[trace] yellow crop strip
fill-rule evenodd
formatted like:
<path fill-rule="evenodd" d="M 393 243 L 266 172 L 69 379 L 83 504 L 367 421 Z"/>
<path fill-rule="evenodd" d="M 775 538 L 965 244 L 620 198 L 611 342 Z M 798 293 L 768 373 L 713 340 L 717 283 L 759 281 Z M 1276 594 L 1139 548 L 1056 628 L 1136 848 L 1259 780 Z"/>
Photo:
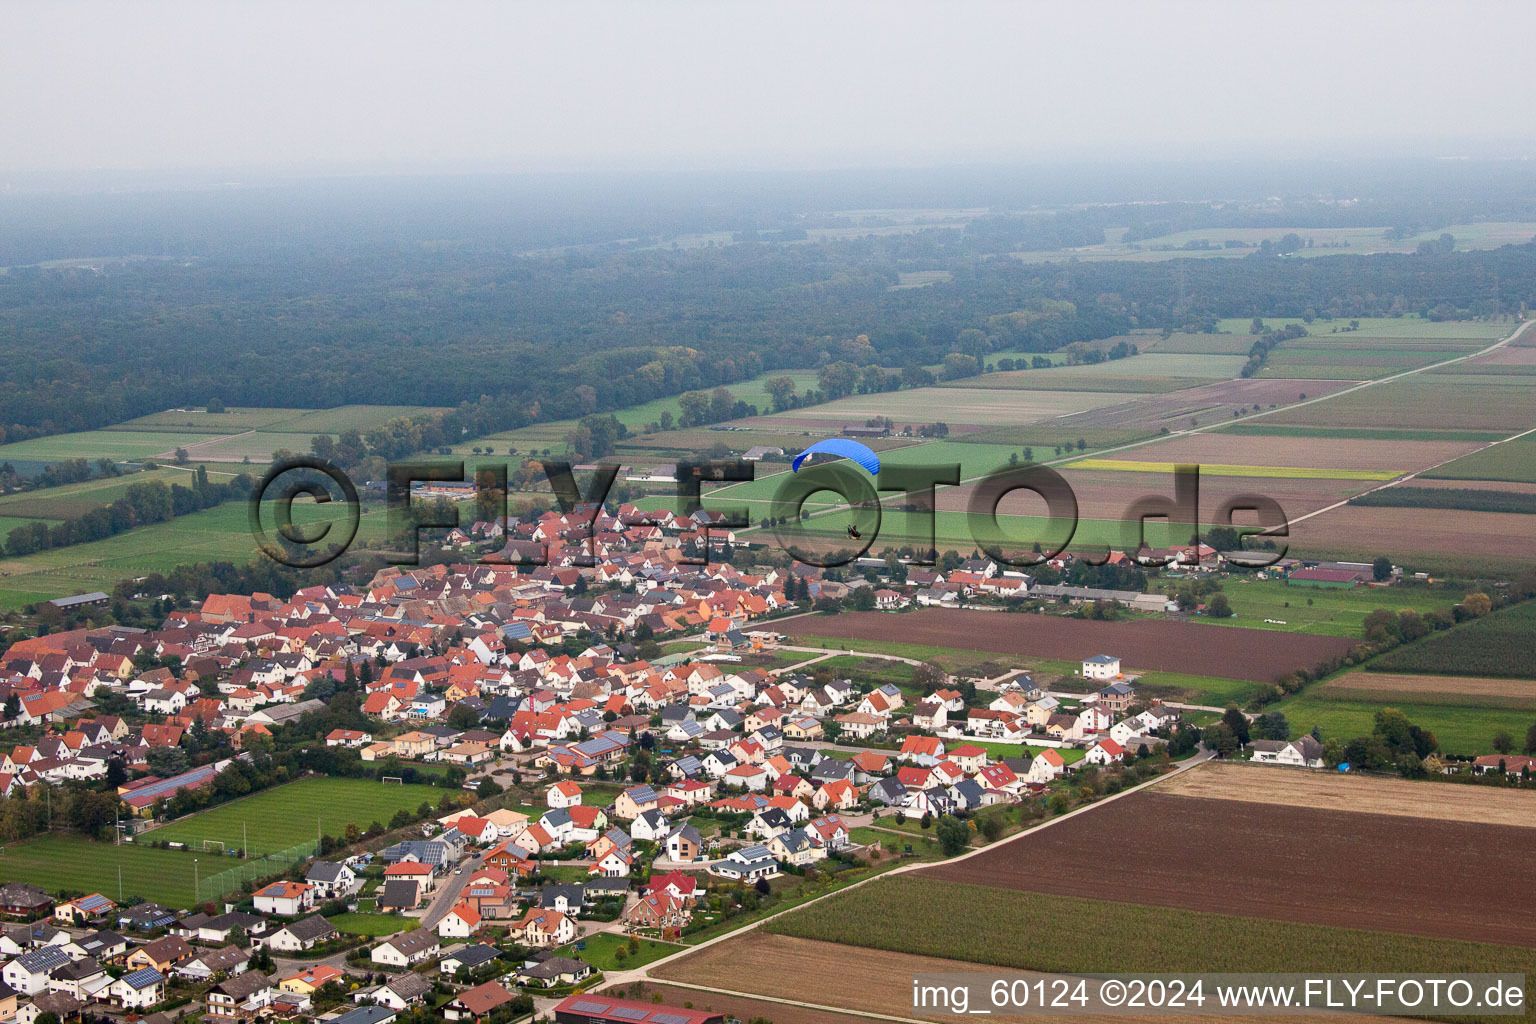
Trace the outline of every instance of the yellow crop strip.
<path fill-rule="evenodd" d="M 1271 478 L 1364 480 L 1373 481 L 1389 481 L 1399 476 L 1401 471 L 1395 471 L 1239 465 L 1199 463 L 1199 468 L 1202 475 Z M 1159 473 L 1172 473 L 1175 463 L 1090 458 L 1073 462 L 1064 468 L 1072 469 Z"/>

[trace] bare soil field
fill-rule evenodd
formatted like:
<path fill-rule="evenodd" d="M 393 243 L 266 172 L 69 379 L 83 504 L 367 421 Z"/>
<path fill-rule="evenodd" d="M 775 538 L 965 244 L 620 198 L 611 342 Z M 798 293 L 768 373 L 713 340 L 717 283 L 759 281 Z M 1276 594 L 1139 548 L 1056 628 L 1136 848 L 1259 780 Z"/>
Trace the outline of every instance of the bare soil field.
<path fill-rule="evenodd" d="M 778 1024 L 857 1024 L 872 1020 L 869 1016 L 836 1013 L 820 1009 L 794 1006 L 784 1003 L 663 984 L 648 983 L 643 985 L 639 999 L 646 1000 L 659 993 L 662 1003 L 677 1007 L 690 1005 L 693 1009 L 724 1013 L 729 1018 L 745 1021 L 763 1018 Z M 784 997 L 825 1005 L 845 987 L 826 978 L 825 987 L 807 988 L 798 995 Z M 630 998 L 630 986 L 620 986 L 603 990 L 605 994 L 620 998 Z M 902 1017 L 911 1017 L 910 1005 L 906 1014 L 896 1010 L 887 1011 Z M 909 1005 L 911 998 L 909 977 L 905 991 Z M 861 1006 L 857 1009 L 874 1012 L 873 1006 Z M 721 981 L 711 987 L 725 987 Z"/>
<path fill-rule="evenodd" d="M 1367 481 L 1284 478 L 1260 478 L 1201 475 L 1200 484 L 1200 508 L 1202 520 L 1209 524 L 1225 500 L 1239 495 L 1259 493 L 1275 499 L 1288 516 L 1295 516 L 1333 504 L 1374 485 Z M 1079 514 L 1083 519 L 1119 519 L 1135 500 L 1144 495 L 1173 496 L 1173 475 L 1163 474 L 1071 469 L 1061 471 L 1078 500 Z M 999 515 L 1046 515 L 1044 500 L 1022 489 L 1005 496 L 998 506 Z M 937 489 L 936 500 L 939 510 L 965 511 L 977 484 Z M 1135 455 L 1139 449 L 1124 454 Z"/>
<path fill-rule="evenodd" d="M 1512 344 L 1485 354 L 1469 361 L 1472 365 L 1492 365 L 1531 366 L 1536 365 L 1536 346 L 1536 341 L 1527 341 L 1522 337 L 1522 345 Z"/>
<path fill-rule="evenodd" d="M 1295 669 L 1311 667 L 1328 658 L 1346 653 L 1357 643 L 1352 639 L 1225 627 L 1152 619 L 1110 622 L 1042 615 L 928 608 L 906 613 L 857 612 L 799 620 L 788 630 L 803 629 L 816 636 L 902 642 L 941 647 L 951 646 L 1038 658 L 1077 660 L 1100 653 L 1114 653 L 1128 672 L 1158 670 L 1267 683 Z"/>
<path fill-rule="evenodd" d="M 1525 565 L 1536 561 L 1536 515 L 1349 505 L 1291 526 L 1291 554 L 1301 558 L 1342 553 L 1386 555 L 1396 558 L 1431 557 L 1449 560 L 1458 556 L 1508 559 L 1508 565 Z"/>
<path fill-rule="evenodd" d="M 1513 883 L 1523 875 L 1536 829 L 1253 802 L 1140 792 L 958 862 L 923 869 L 917 876 L 971 884 L 1389 932 L 1536 946 L 1536 887 Z"/>
<path fill-rule="evenodd" d="M 1429 373 L 1372 387 L 1322 402 L 1264 417 L 1266 423 L 1311 426 L 1510 430 L 1536 425 L 1536 388 L 1529 383 L 1511 383 L 1496 377 L 1485 383 L 1462 377 Z"/>
<path fill-rule="evenodd" d="M 1358 671 L 1338 676 L 1328 682 L 1322 689 L 1338 697 L 1359 694 L 1370 700 L 1370 695 L 1385 694 L 1400 694 L 1474 697 L 1522 703 L 1536 702 L 1536 680 L 1429 675 Z M 1532 803 L 1529 813 L 1536 817 L 1536 803 Z"/>
<path fill-rule="evenodd" d="M 891 393 L 855 396 L 819 405 L 735 421 L 731 425 L 788 431 L 862 425 L 868 418 L 889 416 L 899 425 L 944 422 L 952 428 L 1011 425 L 1035 422 L 1123 401 L 1127 396 L 1114 393 L 984 388 L 945 388 L 933 387 L 901 392 L 899 396 Z"/>
<path fill-rule="evenodd" d="M 755 930 L 713 945 L 654 971 L 663 982 L 646 986 L 648 991 L 660 991 L 665 1001 L 675 1006 L 690 1000 L 695 1007 L 724 1011 L 745 1021 L 760 1013 L 777 1024 L 837 1024 L 854 1019 L 834 1013 L 665 985 L 666 980 L 858 1010 L 905 1019 L 956 1020 L 955 1016 L 924 1015 L 912 1009 L 912 980 L 917 973 L 1000 973 L 996 967 L 957 960 L 865 948 L 771 934 Z M 1072 1019 L 1087 1024 L 1133 1024 L 1154 1018 L 1131 1015 L 1072 1014 Z M 988 1020 L 1043 1022 L 1056 1019 L 1048 1015 L 989 1014 Z M 1200 1019 L 1215 1024 L 1238 1024 L 1240 1017 L 1203 1014 Z M 1053 975 L 1006 970 L 1007 975 L 1024 974 L 1045 978 Z M 738 1005 L 750 1012 L 736 1012 Z"/>
<path fill-rule="evenodd" d="M 1151 396 L 1064 417 L 1060 422 L 1063 427 L 1102 427 L 1186 429 L 1193 425 L 1230 421 L 1235 409 L 1289 405 L 1301 400 L 1302 395 L 1312 398 L 1331 393 L 1349 385 L 1350 381 L 1330 380 L 1286 380 L 1236 379 Z"/>
<path fill-rule="evenodd" d="M 911 982 L 916 973 L 999 973 L 999 968 L 957 960 L 862 948 L 753 931 L 719 944 L 661 969 L 658 974 L 677 981 L 855 1009 L 868 1013 L 887 1013 L 897 1018 L 954 1021 L 954 1015 L 928 1017 L 911 1010 Z M 843 1024 L 858 1019 L 839 1014 L 667 985 L 648 982 L 646 992 L 661 992 L 664 1001 L 676 1006 L 690 1000 L 696 1008 L 718 1009 L 746 1021 L 761 1013 L 777 1024 Z M 1073 1014 L 1073 1019 L 1089 1024 L 1143 1024 L 1155 1018 L 1137 1015 Z M 1290 1017 L 1299 1024 L 1325 1020 L 1339 1024 L 1368 1020 L 1391 1022 L 1402 1018 L 1333 1016 L 1317 1018 Z M 1053 1015 L 991 1014 L 987 1018 L 1013 1022 L 1044 1022 L 1060 1019 Z M 1259 1018 L 1204 1014 L 1199 1019 L 1215 1024 L 1239 1024 Z M 1003 970 L 1003 974 L 1055 977 L 1035 972 Z"/>
<path fill-rule="evenodd" d="M 1262 766 L 1208 762 L 1158 784 L 1158 794 L 1239 801 L 1322 810 L 1332 810 L 1492 825 L 1536 827 L 1536 793 L 1498 788 Z"/>
<path fill-rule="evenodd" d="M 1258 437 L 1212 433 L 1204 433 L 1171 439 L 1142 447 L 1122 456 L 1129 459 L 1159 462 L 1209 463 L 1216 464 L 1407 472 L 1439 464 L 1477 449 L 1481 445 L 1469 442 L 1364 440 L 1268 436 Z"/>

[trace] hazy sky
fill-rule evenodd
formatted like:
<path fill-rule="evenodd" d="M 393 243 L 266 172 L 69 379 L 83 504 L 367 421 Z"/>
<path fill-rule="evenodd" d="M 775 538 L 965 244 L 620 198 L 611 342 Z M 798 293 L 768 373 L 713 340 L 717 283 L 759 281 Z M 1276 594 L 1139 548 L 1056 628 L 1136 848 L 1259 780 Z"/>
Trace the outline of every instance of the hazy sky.
<path fill-rule="evenodd" d="M 929 163 L 1113 153 L 1126 157 L 1312 141 L 1362 148 L 1381 141 L 1445 153 L 1448 140 L 1530 141 L 1536 4 L 1445 2 L 1210 2 L 899 3 L 661 2 L 278 2 L 9 0 L 0 21 L 0 171 L 185 168 L 305 164 L 522 168 Z"/>

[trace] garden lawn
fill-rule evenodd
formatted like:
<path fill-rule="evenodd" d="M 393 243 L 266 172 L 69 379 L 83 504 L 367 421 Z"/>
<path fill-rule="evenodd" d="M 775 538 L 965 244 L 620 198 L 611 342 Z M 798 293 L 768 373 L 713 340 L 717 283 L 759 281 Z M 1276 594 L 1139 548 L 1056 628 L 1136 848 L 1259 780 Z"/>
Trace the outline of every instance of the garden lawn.
<path fill-rule="evenodd" d="M 680 945 L 647 939 L 640 939 L 638 951 L 632 953 L 627 950 L 628 941 L 627 937 L 608 932 L 600 932 L 587 937 L 585 949 L 575 950 L 574 945 L 565 947 L 559 951 L 559 955 L 579 959 L 591 965 L 600 972 L 606 973 L 616 970 L 627 970 L 641 967 L 686 948 Z M 625 959 L 621 962 L 615 955 L 621 949 L 625 949 Z"/>
<path fill-rule="evenodd" d="M 421 923 L 418 919 L 387 914 L 367 913 L 344 913 L 327 918 L 331 924 L 344 934 L 366 935 L 371 938 L 387 936 L 419 928 Z"/>

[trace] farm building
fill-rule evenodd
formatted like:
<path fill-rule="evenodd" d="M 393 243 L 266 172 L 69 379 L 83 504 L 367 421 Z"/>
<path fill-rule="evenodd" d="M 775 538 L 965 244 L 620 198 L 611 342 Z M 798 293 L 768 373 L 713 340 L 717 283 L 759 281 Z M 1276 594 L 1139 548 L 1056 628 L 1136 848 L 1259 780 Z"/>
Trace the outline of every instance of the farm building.
<path fill-rule="evenodd" d="M 1286 578 L 1287 585 L 1303 586 L 1326 589 L 1349 589 L 1355 586 L 1359 578 L 1358 574 L 1349 570 L 1314 568 L 1294 569 Z"/>

